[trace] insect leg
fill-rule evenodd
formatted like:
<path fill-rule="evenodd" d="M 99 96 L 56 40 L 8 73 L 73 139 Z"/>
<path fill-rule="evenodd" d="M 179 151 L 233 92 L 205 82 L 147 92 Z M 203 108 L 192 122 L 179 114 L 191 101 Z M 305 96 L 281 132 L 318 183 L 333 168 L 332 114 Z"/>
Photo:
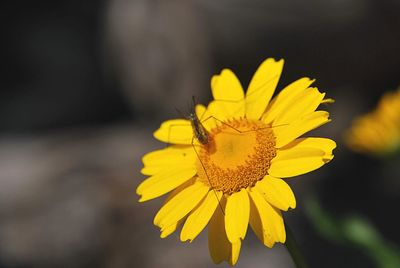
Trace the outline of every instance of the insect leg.
<path fill-rule="evenodd" d="M 214 116 L 211 115 L 202 121 L 202 123 L 203 123 L 210 119 L 213 119 L 230 128 L 241 134 L 249 133 L 250 132 L 262 130 L 267 129 L 272 129 L 278 127 L 286 126 L 290 124 L 282 124 L 274 126 L 269 126 L 261 127 L 256 129 L 246 130 L 240 130 L 229 124 L 219 119 Z"/>
<path fill-rule="evenodd" d="M 211 183 L 211 182 L 207 173 L 207 171 L 198 153 L 194 144 L 194 137 L 192 137 L 192 142 L 191 144 L 195 152 L 202 167 L 205 173 L 211 188 L 213 191 L 223 214 L 224 216 L 225 214 L 223 208 L 216 192 L 214 188 Z"/>
<path fill-rule="evenodd" d="M 202 124 L 203 123 L 209 120 L 209 119 L 213 119 L 219 122 L 224 125 L 225 125 L 234 130 L 238 132 L 239 133 L 245 133 L 245 131 L 242 131 L 223 121 L 211 115 L 206 118 L 207 119 L 202 120 Z"/>
<path fill-rule="evenodd" d="M 189 123 L 177 124 L 172 124 L 168 126 L 167 141 L 163 140 L 167 143 L 167 147 L 168 146 L 172 144 L 178 144 L 185 145 L 183 144 L 189 145 L 190 143 L 190 139 L 192 136 L 192 134 L 189 135 L 185 133 L 186 138 L 180 137 L 179 137 L 171 131 L 174 130 L 174 132 L 185 132 L 190 131 L 191 134 L 192 132 L 192 128 L 189 121 L 187 122 Z"/>

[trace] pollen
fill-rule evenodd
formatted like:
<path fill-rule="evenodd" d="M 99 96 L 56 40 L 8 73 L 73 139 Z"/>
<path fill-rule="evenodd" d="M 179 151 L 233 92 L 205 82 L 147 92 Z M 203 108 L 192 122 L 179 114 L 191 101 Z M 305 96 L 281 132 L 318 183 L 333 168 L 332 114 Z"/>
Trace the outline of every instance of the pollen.
<path fill-rule="evenodd" d="M 211 188 L 221 191 L 225 194 L 230 195 L 241 190 L 241 189 L 253 186 L 267 174 L 272 160 L 276 156 L 275 141 L 275 136 L 270 126 L 259 121 L 254 121 L 244 118 L 240 118 L 223 122 L 209 132 L 209 143 L 202 146 L 198 153 L 197 169 L 199 178 Z"/>

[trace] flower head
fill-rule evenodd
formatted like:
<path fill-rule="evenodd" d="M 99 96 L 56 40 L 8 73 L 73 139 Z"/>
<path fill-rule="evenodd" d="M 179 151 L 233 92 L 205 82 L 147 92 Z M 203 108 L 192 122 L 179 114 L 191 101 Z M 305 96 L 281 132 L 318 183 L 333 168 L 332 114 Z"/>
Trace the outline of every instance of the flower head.
<path fill-rule="evenodd" d="M 143 157 L 144 167 L 141 172 L 150 177 L 140 184 L 136 193 L 141 195 L 140 202 L 149 200 L 171 192 L 163 206 L 154 218 L 154 222 L 161 230 L 161 237 L 166 237 L 182 225 L 180 236 L 181 241 L 192 241 L 209 224 L 209 246 L 211 257 L 216 264 L 227 260 L 232 266 L 237 262 L 242 241 L 245 237 L 249 224 L 262 243 L 270 248 L 277 242 L 284 243 L 286 238 L 284 223 L 281 212 L 296 207 L 295 197 L 290 187 L 283 179 L 304 174 L 319 168 L 333 158 L 332 150 L 337 146 L 331 139 L 300 136 L 330 121 L 328 112 L 316 110 L 321 103 L 333 101 L 325 98 L 325 94 L 310 86 L 315 81 L 308 78 L 302 78 L 285 87 L 273 100 L 272 97 L 283 68 L 283 60 L 266 59 L 260 66 L 253 77 L 246 93 L 232 71 L 226 69 L 211 79 L 211 88 L 214 99 L 208 106 L 196 105 L 195 114 L 186 119 L 171 120 L 164 122 L 154 134 L 156 139 L 172 144 L 168 148 L 152 152 Z"/>
<path fill-rule="evenodd" d="M 384 155 L 389 154 L 400 149 L 400 88 L 397 91 L 385 93 L 374 110 L 360 117 L 355 119 L 346 136 L 346 141 L 349 147 L 355 151 L 375 155 Z"/>

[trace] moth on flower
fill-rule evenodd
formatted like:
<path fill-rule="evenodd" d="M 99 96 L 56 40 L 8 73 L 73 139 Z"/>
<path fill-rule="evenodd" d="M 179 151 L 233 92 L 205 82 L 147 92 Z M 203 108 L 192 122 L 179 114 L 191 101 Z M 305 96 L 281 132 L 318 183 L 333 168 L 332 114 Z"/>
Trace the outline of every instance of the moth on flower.
<path fill-rule="evenodd" d="M 330 121 L 328 112 L 317 109 L 321 103 L 332 102 L 332 99 L 325 99 L 325 93 L 321 93 L 316 87 L 310 87 L 314 80 L 307 78 L 301 78 L 285 87 L 276 97 L 272 99 L 274 93 L 282 72 L 284 61 L 270 58 L 262 63 L 254 75 L 245 93 L 239 80 L 231 70 L 225 69 L 218 75 L 213 76 L 211 80 L 211 88 L 214 99 L 207 106 L 197 105 L 194 110 L 197 119 L 175 119 L 164 122 L 154 134 L 154 138 L 172 145 L 164 149 L 151 152 L 143 157 L 144 166 L 141 172 L 149 177 L 138 186 L 137 194 L 141 196 L 139 201 L 143 202 L 169 193 L 165 203 L 155 216 L 154 222 L 160 229 L 162 239 L 181 226 L 180 241 L 192 241 L 208 225 L 209 248 L 211 257 L 215 263 L 226 261 L 233 265 L 237 263 L 242 241 L 246 235 L 249 224 L 257 236 L 265 246 L 272 247 L 276 242 L 285 243 L 286 237 L 283 217 L 281 212 L 296 207 L 296 199 L 285 179 L 307 173 L 319 168 L 334 158 L 332 152 L 337 144 L 331 139 L 316 137 L 302 137 L 302 135 Z M 207 133 L 207 141 L 200 141 L 198 131 Z"/>

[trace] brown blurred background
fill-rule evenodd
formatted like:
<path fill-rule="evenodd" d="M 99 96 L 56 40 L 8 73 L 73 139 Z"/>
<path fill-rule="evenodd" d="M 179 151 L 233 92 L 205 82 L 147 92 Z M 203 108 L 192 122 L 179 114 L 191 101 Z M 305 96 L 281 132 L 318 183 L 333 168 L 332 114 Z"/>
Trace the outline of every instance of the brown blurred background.
<path fill-rule="evenodd" d="M 161 1 L 152 0 L 62 1 L 3 1 L 0 10 L 2 40 L 1 44 L 0 109 L 0 267 L 214 267 L 208 253 L 206 231 L 192 244 L 179 243 L 179 233 L 161 241 L 152 220 L 163 199 L 138 204 L 135 189 L 144 178 L 140 173 L 142 154 L 165 145 L 155 141 L 151 133 L 167 118 L 178 117 L 175 107 L 185 112 L 193 94 L 205 103 L 210 100 L 210 77 L 225 67 L 233 69 L 246 87 L 257 66 L 267 57 L 284 58 L 286 62 L 279 88 L 302 76 L 317 78 L 316 86 L 337 100 L 335 104 L 325 108 L 332 113 L 333 122 L 314 133 L 333 138 L 338 142 L 334 161 L 320 170 L 289 181 L 298 199 L 298 208 L 284 214 L 312 267 L 374 267 L 368 256 L 353 247 L 340 245 L 319 236 L 306 216 L 303 203 L 307 196 L 317 196 L 327 211 L 338 216 L 359 213 L 369 218 L 387 240 L 400 246 L 399 218 L 397 214 L 400 197 L 398 160 L 379 161 L 349 152 L 342 143 L 342 135 L 354 116 L 372 108 L 383 91 L 395 89 L 400 83 L 400 2 L 388 0 L 289 1 L 233 0 L 183 0 Z M 282 244 L 271 250 L 264 248 L 249 230 L 237 267 L 294 267 Z"/>

